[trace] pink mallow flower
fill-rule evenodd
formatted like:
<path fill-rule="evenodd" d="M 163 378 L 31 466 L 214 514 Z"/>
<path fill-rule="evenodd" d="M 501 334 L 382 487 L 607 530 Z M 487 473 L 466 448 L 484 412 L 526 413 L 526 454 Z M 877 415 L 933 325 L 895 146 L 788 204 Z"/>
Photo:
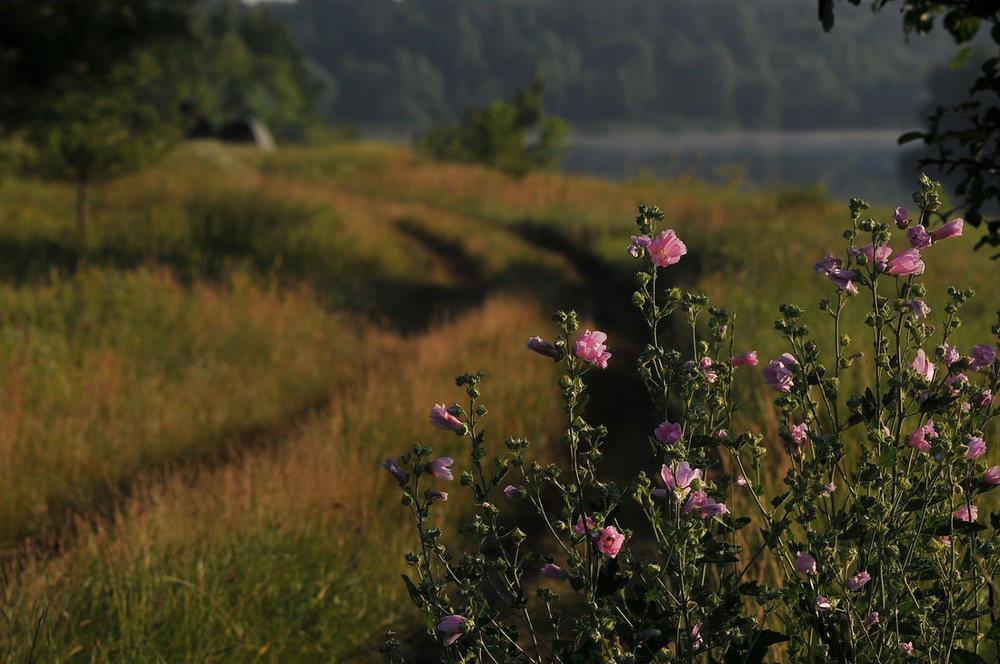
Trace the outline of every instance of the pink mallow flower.
<path fill-rule="evenodd" d="M 987 443 L 980 437 L 971 437 L 967 444 L 967 451 L 963 458 L 968 460 L 972 460 L 983 456 L 987 450 Z"/>
<path fill-rule="evenodd" d="M 765 379 L 765 383 L 777 392 L 790 393 L 791 389 L 794 384 L 790 368 L 796 361 L 794 357 L 788 353 L 784 353 L 777 359 L 770 362 L 768 366 L 762 369 L 762 373 Z"/>
<path fill-rule="evenodd" d="M 817 574 L 817 561 L 813 557 L 806 553 L 802 552 L 798 552 L 794 565 L 797 571 L 804 574 Z"/>
<path fill-rule="evenodd" d="M 554 345 L 538 336 L 535 336 L 528 339 L 526 347 L 534 352 L 554 359 L 558 357 L 558 351 Z"/>
<path fill-rule="evenodd" d="M 644 235 L 639 236 L 632 236 L 630 245 L 627 250 L 632 257 L 637 258 L 640 256 L 643 249 L 648 249 L 653 241 L 648 236 Z"/>
<path fill-rule="evenodd" d="M 600 551 L 612 558 L 616 557 L 620 551 L 625 539 L 624 535 L 618 532 L 614 526 L 607 526 L 601 530 L 597 538 L 597 546 Z"/>
<path fill-rule="evenodd" d="M 465 425 L 452 414 L 448 410 L 443 404 L 436 404 L 432 409 L 430 417 L 430 423 L 434 426 L 438 428 L 460 432 L 464 430 Z"/>
<path fill-rule="evenodd" d="M 655 438 L 666 445 L 675 446 L 682 439 L 683 431 L 681 424 L 664 421 L 655 429 L 654 434 Z"/>
<path fill-rule="evenodd" d="M 698 370 L 702 373 L 709 384 L 714 384 L 717 379 L 717 372 L 710 370 L 713 363 L 712 358 L 704 357 L 697 365 Z"/>
<path fill-rule="evenodd" d="M 981 392 L 978 403 L 979 407 L 988 407 L 992 403 L 994 396 L 990 389 L 989 391 L 988 389 Z"/>
<path fill-rule="evenodd" d="M 931 444 L 926 437 L 936 437 L 937 433 L 934 427 L 933 420 L 929 420 L 926 424 L 913 431 L 907 438 L 907 445 L 913 448 L 923 451 L 929 451 L 931 448 Z"/>
<path fill-rule="evenodd" d="M 898 645 L 900 649 L 905 655 L 912 656 L 914 652 L 914 647 L 912 642 L 903 642 Z"/>
<path fill-rule="evenodd" d="M 833 606 L 829 599 L 823 595 L 819 595 L 815 597 L 814 602 L 815 608 L 820 612 L 828 612 L 833 610 Z"/>
<path fill-rule="evenodd" d="M 973 522 L 977 520 L 978 516 L 978 507 L 974 505 L 967 505 L 960 508 L 954 512 L 953 517 L 957 520 L 969 522 Z"/>
<path fill-rule="evenodd" d="M 578 535 L 582 535 L 588 532 L 593 532 L 595 528 L 595 523 L 591 517 L 580 515 L 572 528 L 573 532 Z"/>
<path fill-rule="evenodd" d="M 545 563 L 540 569 L 541 575 L 551 578 L 561 579 L 566 578 L 567 572 L 557 565 L 550 563 Z"/>
<path fill-rule="evenodd" d="M 752 350 L 735 357 L 731 358 L 731 366 L 736 367 L 755 366 L 758 364 L 757 351 Z"/>
<path fill-rule="evenodd" d="M 708 495 L 705 491 L 697 491 L 692 493 L 685 505 L 682 511 L 686 514 L 693 512 L 697 516 L 704 518 L 718 516 L 728 513 L 729 510 L 725 504 L 719 503 Z"/>
<path fill-rule="evenodd" d="M 911 248 L 919 250 L 930 246 L 932 242 L 932 238 L 926 231 L 925 227 L 918 224 L 908 229 L 906 233 L 910 243 Z"/>
<path fill-rule="evenodd" d="M 872 627 L 879 622 L 879 616 L 878 612 L 872 612 L 869 616 L 864 619 L 861 624 L 863 628 L 867 631 Z"/>
<path fill-rule="evenodd" d="M 915 249 L 908 249 L 886 263 L 886 273 L 897 276 L 918 275 L 924 273 L 925 265 L 921 259 L 919 250 Z"/>
<path fill-rule="evenodd" d="M 987 344 L 979 344 L 974 346 L 971 352 L 971 360 L 968 368 L 973 371 L 980 371 L 992 365 L 996 358 L 997 352 L 994 346 Z"/>
<path fill-rule="evenodd" d="M 406 480 L 406 475 L 397 462 L 390 457 L 386 457 L 382 467 L 389 471 L 393 475 L 394 475 L 400 484 L 404 484 Z"/>
<path fill-rule="evenodd" d="M 680 500 L 687 496 L 691 491 L 690 486 L 695 479 L 702 479 L 702 471 L 699 469 L 692 469 L 690 465 L 687 461 L 683 461 L 676 468 L 672 470 L 665 464 L 661 467 L 661 477 L 666 487 L 663 493 L 666 497 L 668 495 L 675 500 Z"/>
<path fill-rule="evenodd" d="M 437 629 L 444 634 L 444 645 L 448 646 L 455 642 L 462 634 L 462 627 L 466 620 L 464 616 L 455 614 L 443 617 L 437 625 Z"/>
<path fill-rule="evenodd" d="M 671 229 L 662 232 L 654 239 L 651 242 L 648 248 L 652 261 L 656 266 L 665 267 L 677 263 L 683 255 L 687 254 L 687 249 L 683 242 L 679 239 L 674 231 Z"/>
<path fill-rule="evenodd" d="M 938 347 L 938 351 L 944 363 L 949 366 L 961 359 L 961 355 L 956 347 L 949 344 Z"/>
<path fill-rule="evenodd" d="M 924 301 L 917 299 L 912 300 L 907 300 L 903 302 L 903 305 L 910 308 L 913 318 L 918 319 L 927 317 L 931 312 L 930 308 Z"/>
<path fill-rule="evenodd" d="M 509 485 L 504 488 L 503 493 L 508 499 L 512 499 L 516 498 L 517 492 L 517 486 Z"/>
<path fill-rule="evenodd" d="M 454 459 L 450 457 L 441 457 L 436 459 L 428 464 L 428 470 L 436 477 L 443 480 L 453 480 L 453 474 L 449 466 L 454 463 Z"/>
<path fill-rule="evenodd" d="M 866 571 L 861 571 L 846 582 L 847 587 L 852 590 L 858 590 L 870 581 L 871 577 Z"/>
<path fill-rule="evenodd" d="M 930 381 L 932 380 L 935 372 L 935 368 L 933 364 L 929 359 L 923 349 L 918 349 L 914 360 L 910 365 L 918 375 L 922 376 L 925 380 Z"/>
<path fill-rule="evenodd" d="M 938 229 L 931 233 L 932 240 L 936 242 L 942 240 L 960 236 L 962 235 L 963 231 L 964 220 L 960 218 L 957 218 L 948 222 Z"/>
<path fill-rule="evenodd" d="M 785 449 L 789 456 L 796 457 L 801 454 L 801 447 L 808 439 L 808 425 L 805 423 L 793 426 L 785 440 Z"/>
<path fill-rule="evenodd" d="M 612 355 L 607 350 L 605 343 L 607 336 L 604 332 L 586 330 L 585 333 L 578 338 L 575 345 L 575 351 L 576 356 L 601 368 L 607 368 L 609 359 Z"/>
<path fill-rule="evenodd" d="M 990 485 L 996 485 L 1000 484 L 1000 465 L 995 465 L 985 471 L 983 477 L 983 482 Z"/>
<path fill-rule="evenodd" d="M 910 221 L 910 218 L 905 208 L 901 207 L 896 207 L 893 216 L 893 220 L 898 229 L 905 229 L 908 225 Z"/>

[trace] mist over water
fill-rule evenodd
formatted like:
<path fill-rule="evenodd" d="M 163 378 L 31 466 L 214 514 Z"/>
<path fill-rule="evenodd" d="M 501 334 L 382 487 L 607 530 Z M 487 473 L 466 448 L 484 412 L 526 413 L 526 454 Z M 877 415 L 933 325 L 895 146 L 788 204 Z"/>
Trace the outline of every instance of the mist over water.
<path fill-rule="evenodd" d="M 904 129 L 869 130 L 732 132 L 671 134 L 651 132 L 607 135 L 576 133 L 570 137 L 571 144 L 563 161 L 563 170 L 569 173 L 591 175 L 621 181 L 642 177 L 671 177 L 690 174 L 715 182 L 728 183 L 741 176 L 751 188 L 804 187 L 823 186 L 832 197 L 846 201 L 853 197 L 864 199 L 875 205 L 906 205 L 912 201 L 912 193 L 918 188 L 916 167 L 905 160 L 906 148 L 896 144 Z"/>

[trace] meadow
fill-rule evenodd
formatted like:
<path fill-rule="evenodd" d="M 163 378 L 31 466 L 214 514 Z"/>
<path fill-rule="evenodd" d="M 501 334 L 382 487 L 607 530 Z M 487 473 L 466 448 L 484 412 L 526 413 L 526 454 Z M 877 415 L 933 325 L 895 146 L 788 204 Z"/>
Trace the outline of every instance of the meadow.
<path fill-rule="evenodd" d="M 492 442 L 499 446 L 507 435 L 529 438 L 542 456 L 558 456 L 562 423 L 556 368 L 524 351 L 528 336 L 555 334 L 548 317 L 555 308 L 577 309 L 588 326 L 608 332 L 614 370 L 603 388 L 624 394 L 642 329 L 628 303 L 634 266 L 626 252 L 638 204 L 657 204 L 690 251 L 674 285 L 708 294 L 714 303 L 738 312 L 739 351 L 755 348 L 764 362 L 785 350 L 772 325 L 780 303 L 800 303 L 819 321 L 814 304 L 832 293 L 831 283 L 811 270 L 814 262 L 841 249 L 840 232 L 848 225 L 847 202 L 831 200 L 820 190 L 746 191 L 739 181 L 716 187 L 692 178 L 615 183 L 548 172 L 514 178 L 476 166 L 432 164 L 400 145 L 338 142 L 262 152 L 203 141 L 182 146 L 156 168 L 102 186 L 95 194 L 86 264 L 75 269 L 72 187 L 7 175 L 0 183 L 0 662 L 375 662 L 377 640 L 390 625 L 418 645 L 422 623 L 398 578 L 414 538 L 382 461 L 420 440 L 456 457 L 460 442 L 428 427 L 430 406 L 460 399 L 452 377 L 481 369 Z M 978 234 L 969 228 L 965 236 L 936 245 L 926 273 L 932 318 L 944 310 L 946 286 L 977 289 L 956 338 L 963 350 L 984 341 L 996 318 L 996 263 L 972 249 Z M 652 472 L 639 444 L 650 415 L 639 400 L 589 419 L 609 425 L 609 448 L 623 450 L 611 465 L 614 473 Z M 777 420 L 764 390 L 747 392 L 744 423 L 777 443 Z"/>

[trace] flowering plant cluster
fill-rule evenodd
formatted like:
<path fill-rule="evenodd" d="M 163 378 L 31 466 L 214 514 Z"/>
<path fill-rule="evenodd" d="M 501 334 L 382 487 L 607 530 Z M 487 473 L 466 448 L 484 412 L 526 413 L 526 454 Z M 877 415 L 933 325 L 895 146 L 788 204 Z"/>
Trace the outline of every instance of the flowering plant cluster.
<path fill-rule="evenodd" d="M 446 662 L 743 662 L 998 662 L 1000 591 L 994 580 L 1000 567 L 1000 513 L 988 511 L 987 493 L 1000 484 L 1000 465 L 989 466 L 988 422 L 995 416 L 993 396 L 1000 386 L 996 336 L 965 350 L 951 344 L 961 306 L 974 294 L 952 288 L 939 327 L 933 326 L 920 277 L 936 243 L 962 234 L 960 218 L 930 230 L 932 213 L 939 205 L 939 185 L 922 177 L 915 220 L 899 207 L 890 223 L 863 218 L 868 204 L 853 199 L 844 256 L 826 256 L 814 269 L 833 283 L 833 294 L 818 307 L 833 329 L 831 344 L 812 334 L 801 307 L 782 304 L 776 325 L 787 351 L 768 361 L 735 345 L 733 316 L 701 296 L 662 286 L 663 274 L 688 251 L 657 208 L 641 207 L 628 253 L 642 262 L 632 300 L 644 315 L 651 336 L 636 367 L 660 422 L 647 438 L 659 462 L 624 487 L 598 474 L 607 430 L 586 420 L 586 375 L 612 362 L 606 333 L 580 329 L 576 313 L 559 312 L 553 317 L 560 331 L 553 343 L 533 336 L 527 349 L 561 363 L 566 468 L 530 460 L 527 440 L 507 439 L 505 453 L 488 460 L 480 391 L 482 373 L 459 376 L 468 404 L 433 407 L 430 424 L 468 438 L 471 454 L 464 466 L 421 445 L 384 467 L 396 478 L 419 530 L 420 548 L 406 557 L 413 574 L 404 580 Z M 737 380 L 772 393 L 779 421 L 778 441 L 735 428 Z M 458 475 L 476 510 L 459 528 L 465 552 L 449 545 L 432 512 L 449 495 L 438 488 Z M 842 334 L 845 311 L 862 306 L 868 332 L 863 343 Z M 398 639 L 391 632 L 381 646 L 389 661 L 399 661 Z M 893 226 L 905 232 L 904 249 L 889 233 Z M 786 468 L 783 477 L 768 480 L 776 465 Z M 767 462 L 776 451 L 782 463 Z"/>

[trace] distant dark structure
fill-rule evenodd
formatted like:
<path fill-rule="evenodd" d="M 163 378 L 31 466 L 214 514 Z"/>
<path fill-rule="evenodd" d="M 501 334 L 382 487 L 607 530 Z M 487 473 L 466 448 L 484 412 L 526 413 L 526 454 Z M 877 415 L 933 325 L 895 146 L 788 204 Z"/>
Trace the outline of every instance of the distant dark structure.
<path fill-rule="evenodd" d="M 216 139 L 220 141 L 234 143 L 251 143 L 264 151 L 273 151 L 276 147 L 273 136 L 263 123 L 254 118 L 243 118 L 226 123 L 217 130 L 207 118 L 202 116 L 197 118 L 185 133 L 186 139 Z"/>

